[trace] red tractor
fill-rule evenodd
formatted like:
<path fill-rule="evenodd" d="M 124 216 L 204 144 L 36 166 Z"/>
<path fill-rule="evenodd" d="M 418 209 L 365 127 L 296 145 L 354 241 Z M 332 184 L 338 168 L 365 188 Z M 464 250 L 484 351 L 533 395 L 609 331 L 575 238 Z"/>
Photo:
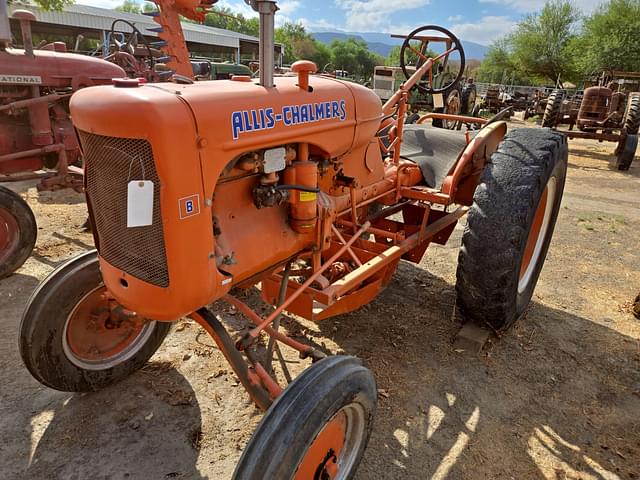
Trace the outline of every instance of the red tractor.
<path fill-rule="evenodd" d="M 40 49 L 33 49 L 30 22 L 36 19 L 32 12 L 17 9 L 12 16 L 20 21 L 24 50 L 9 47 L 11 39 L 5 0 L 0 0 L 0 182 L 12 182 L 39 178 L 38 190 L 53 190 L 70 187 L 82 192 L 83 185 L 79 143 L 69 116 L 69 100 L 74 92 L 84 87 L 111 83 L 113 78 L 125 76 L 120 67 L 100 59 L 67 53 L 63 42 L 49 43 Z M 31 253 L 35 243 L 37 229 L 34 215 L 24 200 L 10 189 L 0 186 L 0 278 L 10 274 L 22 265 Z"/>
<path fill-rule="evenodd" d="M 563 90 L 556 90 L 549 95 L 542 120 L 542 126 L 554 128 L 561 124 L 569 124 L 569 130 L 562 132 L 570 138 L 583 138 L 609 141 L 618 143 L 615 153 L 616 157 L 616 167 L 620 170 L 628 170 L 635 156 L 638 144 L 638 133 L 640 125 L 640 72 L 603 72 L 598 80 L 598 84 L 585 89 L 583 95 L 565 101 Z M 578 131 L 573 130 L 574 125 L 578 127 Z"/>
<path fill-rule="evenodd" d="M 436 36 L 450 45 L 441 55 L 418 52 L 423 62 L 383 106 L 375 92 L 358 84 L 316 74 L 313 62 L 299 61 L 291 67 L 296 76 L 273 77 L 273 57 L 275 0 L 246 0 L 260 13 L 260 81 L 243 76 L 212 82 L 149 85 L 136 82 L 84 89 L 74 95 L 70 107 L 86 163 L 86 193 L 97 249 L 85 253 L 54 270 L 30 298 L 21 322 L 19 348 L 26 367 L 39 382 L 57 390 L 82 392 L 100 389 L 133 373 L 153 355 L 176 320 L 187 315 L 197 321 L 214 340 L 255 403 L 266 412 L 236 468 L 234 479 L 348 479 L 354 476 L 373 427 L 377 393 L 374 375 L 354 357 L 330 354 L 286 334 L 279 324 L 284 310 L 317 322 L 353 310 L 372 301 L 389 283 L 401 260 L 419 263 L 430 243 L 446 244 L 458 221 L 468 212 L 457 271 L 457 308 L 464 317 L 502 332 L 525 313 L 542 268 L 558 214 L 566 175 L 568 151 L 565 137 L 549 129 L 522 129 L 509 132 L 501 114 L 489 120 L 438 113 L 426 114 L 413 124 L 405 124 L 410 91 L 419 81 L 431 96 L 448 93 L 432 83 L 431 69 L 445 56 L 463 48 L 452 32 L 437 26 L 421 27 L 405 39 L 406 45 L 423 36 Z M 233 305 L 246 319 L 246 327 L 233 339 L 222 320 L 207 307 L 217 299 Z M 290 378 L 281 350 L 287 347 L 312 363 L 288 385 L 279 385 L 277 378 Z M 263 300 L 273 306 L 264 317 L 241 300 L 239 289 L 260 287 Z M 481 124 L 480 130 L 454 131 L 432 127 L 432 119 Z M 281 357 L 280 375 L 274 375 L 272 355 Z M 461 61 L 456 81 L 462 77 L 465 65 Z"/>

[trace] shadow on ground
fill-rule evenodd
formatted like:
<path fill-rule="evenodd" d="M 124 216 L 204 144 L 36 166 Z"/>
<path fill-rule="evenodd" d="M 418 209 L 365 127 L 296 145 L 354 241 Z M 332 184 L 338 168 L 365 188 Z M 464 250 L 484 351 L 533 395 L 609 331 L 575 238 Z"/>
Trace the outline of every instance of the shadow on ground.
<path fill-rule="evenodd" d="M 419 268 L 403 262 L 401 272 L 383 294 L 364 310 L 319 323 L 322 334 L 332 338 L 346 353 L 358 355 L 375 374 L 381 394 L 372 440 L 358 473 L 357 479 L 526 479 L 549 478 L 541 472 L 555 471 L 557 478 L 606 479 L 640 477 L 640 418 L 632 412 L 640 412 L 640 345 L 637 341 L 586 319 L 536 303 L 532 305 L 524 319 L 501 339 L 492 341 L 478 358 L 454 352 L 450 344 L 459 326 L 450 319 L 455 293 L 451 285 Z"/>
<path fill-rule="evenodd" d="M 12 424 L 12 430 L 20 432 L 17 437 L 0 439 L 0 455 L 4 458 L 20 458 L 19 462 L 12 462 L 15 471 L 3 470 L 3 479 L 52 479 L 148 479 L 176 478 L 203 479 L 196 467 L 201 438 L 201 420 L 200 409 L 190 383 L 170 363 L 154 362 L 146 365 L 143 369 L 122 382 L 98 392 L 87 394 L 75 394 L 59 392 L 36 386 L 37 394 L 18 402 L 21 409 L 31 409 L 30 422 L 20 428 Z"/>

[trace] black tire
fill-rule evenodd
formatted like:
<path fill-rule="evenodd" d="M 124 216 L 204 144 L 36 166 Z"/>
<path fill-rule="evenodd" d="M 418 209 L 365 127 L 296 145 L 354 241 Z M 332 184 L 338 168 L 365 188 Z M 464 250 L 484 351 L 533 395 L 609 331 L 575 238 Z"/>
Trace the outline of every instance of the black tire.
<path fill-rule="evenodd" d="M 464 318 L 488 325 L 498 332 L 507 329 L 523 314 L 530 301 L 550 243 L 561 202 L 567 169 L 568 149 L 565 136 L 548 129 L 519 129 L 508 133 L 492 157 L 490 163 L 486 168 L 474 195 L 474 202 L 470 209 L 459 255 L 457 274 L 457 307 Z M 543 209 L 539 231 L 532 227 L 543 195 L 547 190 L 553 197 L 548 203 L 549 209 Z M 531 260 L 526 267 L 523 261 L 530 234 L 534 234 Z"/>
<path fill-rule="evenodd" d="M 352 454 L 338 457 L 338 465 L 342 461 L 350 463 L 343 478 L 349 479 L 354 476 L 367 444 L 371 432 L 377 393 L 374 377 L 356 358 L 347 356 L 333 356 L 319 361 L 299 375 L 277 399 L 265 415 L 244 450 L 233 476 L 234 480 L 289 479 L 296 473 L 310 446 L 322 430 L 338 412 L 345 408 L 357 408 L 361 412 L 361 434 L 357 435 L 359 442 L 351 450 Z M 315 478 L 322 478 L 322 464 L 319 463 Z"/>
<path fill-rule="evenodd" d="M 119 363 L 103 368 L 99 364 L 94 368 L 83 368 L 77 365 L 65 351 L 63 338 L 68 317 L 87 295 L 103 285 L 96 250 L 84 253 L 60 266 L 55 270 L 42 282 L 29 299 L 20 326 L 19 348 L 22 359 L 30 373 L 41 383 L 56 390 L 75 392 L 83 392 L 94 391 L 123 379 L 144 365 L 160 346 L 171 327 L 170 323 L 151 321 L 145 326 L 141 342 L 130 354 Z"/>
<path fill-rule="evenodd" d="M 415 124 L 420 117 L 420 114 L 416 112 L 413 112 L 406 116 L 405 119 L 404 123 L 407 124 Z"/>
<path fill-rule="evenodd" d="M 629 96 L 627 108 L 625 115 L 624 122 L 624 128 L 628 134 L 632 134 L 637 135 L 640 128 L 640 92 L 631 92 Z"/>
<path fill-rule="evenodd" d="M 634 159 L 637 150 L 638 142 L 638 134 L 627 134 L 624 140 L 624 144 L 620 142 L 616 151 L 616 168 L 621 171 L 628 171 Z"/>
<path fill-rule="evenodd" d="M 477 93 L 476 84 L 466 84 L 463 88 L 461 93 L 462 103 L 462 107 L 461 114 L 467 114 L 473 111 L 476 101 Z"/>
<path fill-rule="evenodd" d="M 33 250 L 37 236 L 37 226 L 35 217 L 28 204 L 18 194 L 7 188 L 0 186 L 0 229 L 4 229 L 6 242 L 2 241 L 3 236 L 0 235 L 0 279 L 10 275 L 23 265 Z"/>
<path fill-rule="evenodd" d="M 542 127 L 554 128 L 560 123 L 560 119 L 564 95 L 561 90 L 554 90 L 548 97 L 542 120 Z"/>
<path fill-rule="evenodd" d="M 449 90 L 444 98 L 444 108 L 438 109 L 434 109 L 434 112 L 439 113 L 458 115 L 461 113 L 462 106 L 461 93 L 458 85 L 457 85 L 450 90 Z M 433 119 L 432 124 L 435 127 L 440 128 L 455 129 L 458 122 L 439 119 Z M 455 111 L 451 111 L 450 107 L 449 102 L 454 96 L 457 96 L 459 104 L 459 108 Z"/>

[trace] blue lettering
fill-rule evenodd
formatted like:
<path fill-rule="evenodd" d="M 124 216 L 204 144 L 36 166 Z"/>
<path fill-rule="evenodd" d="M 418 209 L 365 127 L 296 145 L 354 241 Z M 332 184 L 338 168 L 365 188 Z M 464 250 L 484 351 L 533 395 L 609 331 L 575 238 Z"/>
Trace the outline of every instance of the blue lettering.
<path fill-rule="evenodd" d="M 234 139 L 238 139 L 240 133 L 243 133 L 244 131 L 241 112 L 233 112 L 232 117 L 232 127 L 233 137 Z"/>
<path fill-rule="evenodd" d="M 293 122 L 291 109 L 292 108 L 287 106 L 283 108 L 283 121 L 286 126 L 291 126 Z"/>
<path fill-rule="evenodd" d="M 323 120 L 325 116 L 324 113 L 324 108 L 323 104 L 315 104 L 315 114 L 316 120 Z"/>
<path fill-rule="evenodd" d="M 242 113 L 244 120 L 245 127 L 245 131 L 249 132 L 254 130 L 251 125 L 248 111 L 243 111 Z"/>
<path fill-rule="evenodd" d="M 291 107 L 292 113 L 292 123 L 295 124 L 299 124 L 300 122 L 300 110 L 299 106 L 293 106 Z"/>
<path fill-rule="evenodd" d="M 340 120 L 343 121 L 345 120 L 347 115 L 346 112 L 346 102 L 343 100 L 341 100 L 340 103 Z"/>
<path fill-rule="evenodd" d="M 309 116 L 309 121 L 311 122 L 313 122 L 317 121 L 316 116 L 315 118 L 314 108 L 313 104 L 308 104 L 306 106 Z"/>
<path fill-rule="evenodd" d="M 274 113 L 272 108 L 267 108 L 264 112 L 266 116 L 266 128 L 269 129 L 273 128 L 275 126 L 275 122 L 273 113 Z"/>
<path fill-rule="evenodd" d="M 301 123 L 305 123 L 309 122 L 309 115 L 308 106 L 303 104 L 300 108 L 300 119 Z"/>
<path fill-rule="evenodd" d="M 324 118 L 327 119 L 331 119 L 331 103 L 329 102 L 325 102 L 324 105 L 324 109 L 325 113 Z"/>
<path fill-rule="evenodd" d="M 258 118 L 257 111 L 255 110 L 251 110 L 252 123 L 255 130 L 259 130 L 262 129 L 262 125 L 258 122 Z"/>
<path fill-rule="evenodd" d="M 264 109 L 260 109 L 260 120 L 262 128 L 266 128 L 266 124 L 265 113 Z"/>
<path fill-rule="evenodd" d="M 186 202 L 186 213 L 192 213 L 193 211 L 193 202 L 194 201 L 190 200 Z"/>
<path fill-rule="evenodd" d="M 332 118 L 338 118 L 339 116 L 339 107 L 338 102 L 335 102 L 335 101 L 331 103 L 332 113 Z"/>

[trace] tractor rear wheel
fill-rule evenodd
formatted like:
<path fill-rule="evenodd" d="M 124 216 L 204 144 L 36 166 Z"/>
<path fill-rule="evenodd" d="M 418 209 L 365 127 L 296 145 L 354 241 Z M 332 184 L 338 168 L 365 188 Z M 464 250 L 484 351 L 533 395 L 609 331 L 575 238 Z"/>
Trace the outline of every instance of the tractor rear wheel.
<path fill-rule="evenodd" d="M 470 209 L 459 255 L 457 274 L 457 307 L 463 316 L 478 323 L 485 323 L 497 331 L 506 330 L 523 314 L 530 301 L 549 247 L 561 202 L 567 169 L 568 149 L 565 136 L 547 129 L 519 129 L 508 133 L 492 157 L 475 192 L 473 204 Z"/>
<path fill-rule="evenodd" d="M 628 134 L 637 135 L 640 128 L 640 92 L 633 92 L 629 94 L 627 109 L 625 114 L 624 123 L 624 128 Z"/>
<path fill-rule="evenodd" d="M 0 185 L 0 278 L 6 277 L 22 266 L 33 250 L 36 241 L 37 231 L 37 226 L 35 218 L 29 206 L 18 194 Z"/>
<path fill-rule="evenodd" d="M 456 86 L 447 92 L 444 101 L 444 108 L 440 109 L 435 109 L 434 112 L 455 115 L 460 115 L 462 107 L 462 102 L 460 90 L 458 86 Z M 432 119 L 432 125 L 438 128 L 455 129 L 458 122 L 453 120 Z"/>
<path fill-rule="evenodd" d="M 476 102 L 477 89 L 475 84 L 466 84 L 462 90 L 462 107 L 461 114 L 469 114 L 472 112 Z"/>
<path fill-rule="evenodd" d="M 542 120 L 542 127 L 548 127 L 552 128 L 557 126 L 560 122 L 561 118 L 560 119 L 564 96 L 562 91 L 558 90 L 554 90 L 548 97 Z"/>
<path fill-rule="evenodd" d="M 62 391 L 81 392 L 94 391 L 124 378 L 142 366 L 156 351 L 169 331 L 172 324 L 161 322 L 115 318 L 112 313 L 100 272 L 97 254 L 95 250 L 83 254 L 58 267 L 40 285 L 29 299 L 20 326 L 19 348 L 21 356 L 27 368 L 36 379 L 48 387 Z"/>
<path fill-rule="evenodd" d="M 322 479 L 349 479 L 354 476 L 367 444 L 371 432 L 377 393 L 374 377 L 356 358 L 347 356 L 332 356 L 315 363 L 294 380 L 272 405 L 263 418 L 246 447 L 234 473 L 233 480 L 288 479 L 299 480 Z"/>

